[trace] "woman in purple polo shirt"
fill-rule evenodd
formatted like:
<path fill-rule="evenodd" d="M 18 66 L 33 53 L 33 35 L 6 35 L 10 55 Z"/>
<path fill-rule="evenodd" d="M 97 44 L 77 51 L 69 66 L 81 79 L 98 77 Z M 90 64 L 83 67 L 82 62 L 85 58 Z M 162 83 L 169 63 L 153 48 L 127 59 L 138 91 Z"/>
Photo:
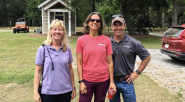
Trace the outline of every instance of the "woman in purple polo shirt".
<path fill-rule="evenodd" d="M 67 42 L 66 31 L 64 26 L 62 22 L 57 19 L 50 24 L 50 30 L 48 31 L 47 40 L 44 41 L 45 46 L 40 46 L 38 49 L 36 56 L 35 62 L 36 66 L 34 80 L 34 98 L 35 102 L 41 102 L 39 101 L 46 102 L 70 102 L 72 98 L 74 98 L 76 94 L 76 90 L 74 82 L 74 75 L 72 67 L 72 56 L 71 49 L 67 46 Z M 42 85 L 41 96 L 39 95 L 38 90 L 39 85 L 41 76 L 42 76 Z"/>

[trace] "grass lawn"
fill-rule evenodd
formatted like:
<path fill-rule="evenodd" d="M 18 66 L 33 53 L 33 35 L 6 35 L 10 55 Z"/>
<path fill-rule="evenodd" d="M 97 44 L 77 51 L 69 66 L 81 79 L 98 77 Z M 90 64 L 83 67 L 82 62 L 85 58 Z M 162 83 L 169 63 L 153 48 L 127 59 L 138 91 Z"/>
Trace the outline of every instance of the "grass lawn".
<path fill-rule="evenodd" d="M 28 33 L 19 33 L 13 34 L 12 30 L 9 32 L 5 31 L 7 32 L 0 32 L 0 46 L 1 44 L 0 51 L 0 95 L 0 102 L 33 102 L 33 80 L 35 68 L 35 60 L 36 52 L 38 48 L 46 38 L 46 36 L 29 36 L 28 37 Z M 179 100 L 179 96 L 170 92 L 166 89 L 162 87 L 161 87 L 147 76 L 143 75 L 142 75 L 134 82 L 136 91 L 137 98 L 137 102 L 182 102 Z M 146 48 L 160 48 L 161 44 L 161 40 L 157 40 L 162 38 L 158 37 L 157 38 L 141 39 L 139 39 Z M 68 37 L 69 41 L 69 45 L 71 48 L 73 53 L 73 57 L 75 57 L 75 51 L 76 41 L 79 36 L 71 36 L 73 37 Z M 76 98 L 71 101 L 74 102 L 78 102 L 79 97 L 79 93 L 78 86 L 79 88 L 77 71 L 78 70 L 74 69 L 75 79 L 75 84 L 77 88 L 77 94 Z M 105 102 L 109 102 L 107 97 Z"/>
<path fill-rule="evenodd" d="M 140 42 L 141 40 L 141 42 L 145 48 L 150 49 L 157 49 L 161 48 L 162 42 L 162 37 L 154 37 L 156 38 L 144 39 L 138 39 Z"/>

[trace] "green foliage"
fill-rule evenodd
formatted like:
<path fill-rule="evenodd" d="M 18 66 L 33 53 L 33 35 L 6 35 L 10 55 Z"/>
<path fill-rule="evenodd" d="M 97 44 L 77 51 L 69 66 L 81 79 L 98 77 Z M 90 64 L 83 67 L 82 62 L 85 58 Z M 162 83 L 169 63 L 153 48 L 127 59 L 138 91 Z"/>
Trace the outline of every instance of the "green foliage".
<path fill-rule="evenodd" d="M 70 4 L 72 7 L 72 11 L 76 11 L 76 20 L 77 26 L 83 26 L 83 23 L 88 15 L 92 12 L 91 7 L 91 2 L 94 0 L 70 0 L 71 3 Z"/>
<path fill-rule="evenodd" d="M 83 23 L 87 17 L 92 11 L 93 5 L 92 4 L 98 5 L 100 3 L 104 1 L 102 0 L 66 0 L 70 2 L 70 6 L 71 5 L 73 10 L 71 11 L 76 10 L 76 17 L 77 21 L 76 19 L 77 23 L 77 26 L 83 26 Z M 97 8 L 96 11 L 98 12 Z M 99 6 L 94 6 L 97 7 Z"/>
<path fill-rule="evenodd" d="M 82 10 L 77 10 L 76 13 L 76 20 L 77 26 L 80 26 L 78 27 L 83 26 L 83 24 L 88 15 L 91 13 L 91 8 L 87 8 L 86 10 L 80 11 Z M 84 13 L 79 13 L 79 12 L 83 12 Z"/>
<path fill-rule="evenodd" d="M 151 5 L 151 9 L 152 7 L 153 11 L 161 11 L 161 12 L 165 10 L 168 10 L 170 5 L 169 6 L 169 2 L 166 0 L 155 0 Z"/>
<path fill-rule="evenodd" d="M 157 8 L 156 6 L 159 6 L 157 5 L 155 5 L 156 0 L 138 0 L 140 1 L 136 0 L 105 0 L 104 3 L 107 2 L 111 4 L 113 4 L 113 5 L 110 6 L 109 5 L 110 9 L 112 6 L 119 7 L 120 7 L 120 11 L 123 16 L 124 17 L 126 22 L 127 28 L 130 34 L 134 34 L 135 32 L 132 24 L 133 22 L 137 22 L 139 17 L 146 13 L 150 13 L 148 12 L 150 7 L 155 6 Z M 162 9 L 165 4 L 166 6 L 166 4 L 165 0 L 157 0 L 157 4 L 159 3 L 161 7 L 158 8 L 161 9 Z M 112 11 L 116 11 L 115 8 L 114 10 L 110 10 Z M 117 5 L 114 5 L 114 3 L 115 4 Z"/>
<path fill-rule="evenodd" d="M 0 26 L 4 26 L 7 27 L 5 26 L 10 26 L 10 22 L 11 20 L 11 25 L 15 26 L 14 25 L 14 24 L 17 20 L 19 18 L 23 17 L 24 12 L 25 14 L 26 5 L 25 7 L 26 3 L 26 0 L 0 0 Z"/>
<path fill-rule="evenodd" d="M 111 24 L 112 16 L 118 14 L 120 14 L 120 7 L 118 6 L 117 5 L 115 2 L 111 3 L 107 2 L 103 3 L 102 2 L 99 6 L 99 11 L 102 16 L 102 17 L 107 25 L 108 26 L 112 25 Z M 112 0 L 114 1 L 116 0 Z"/>
<path fill-rule="evenodd" d="M 92 7 L 96 7 L 95 11 L 100 12 L 104 19 L 107 25 L 109 26 L 111 21 L 111 17 L 112 15 L 121 13 L 128 22 L 126 22 L 130 24 L 126 24 L 129 26 L 133 21 L 137 22 L 137 16 L 139 16 L 146 12 L 149 13 L 149 17 L 152 22 L 156 24 L 154 25 L 160 26 L 161 24 L 161 12 L 165 12 L 165 21 L 168 22 L 168 25 L 171 25 L 171 23 L 173 15 L 173 8 L 174 0 L 64 0 L 67 2 L 71 1 L 70 2 L 70 6 L 71 4 L 73 10 L 76 10 L 76 14 L 77 26 L 82 26 L 83 23 L 87 16 L 92 12 Z M 33 20 L 38 24 L 39 22 L 37 21 L 41 21 L 41 11 L 39 10 L 37 6 L 47 0 L 0 0 L 0 26 L 4 26 L 5 27 L 10 26 L 10 20 L 13 27 L 18 18 L 20 18 L 24 17 L 27 19 L 27 23 L 28 23 Z M 185 22 L 185 0 L 179 0 L 178 21 L 179 25 L 180 24 Z M 126 9 L 121 9 L 121 7 L 123 7 Z"/>
<path fill-rule="evenodd" d="M 149 14 L 150 21 L 154 24 L 153 25 L 157 27 L 161 27 L 161 23 L 162 21 L 161 20 L 162 12 L 166 13 L 165 14 L 165 19 L 166 17 L 165 21 L 167 21 L 169 17 L 169 15 L 168 11 L 170 8 L 170 6 L 168 0 L 155 0 L 151 5 L 149 8 L 149 12 L 148 10 Z"/>
<path fill-rule="evenodd" d="M 42 20 L 42 13 L 37 6 L 44 2 L 46 0 L 27 0 L 26 3 L 26 7 L 27 5 L 25 12 L 24 17 L 27 18 L 28 21 L 34 20 L 34 22 L 37 22 Z"/>
<path fill-rule="evenodd" d="M 179 25 L 183 23 L 185 23 L 185 0 L 178 0 L 179 2 L 177 9 L 178 8 L 177 12 L 178 10 L 178 15 L 176 15 L 177 17 L 177 22 Z M 169 6 L 169 7 L 165 13 L 166 17 L 165 15 L 166 21 L 169 23 L 170 27 L 173 19 L 174 13 L 173 9 L 175 5 L 174 6 L 174 2 L 177 2 L 174 0 L 165 0 L 168 2 Z"/>

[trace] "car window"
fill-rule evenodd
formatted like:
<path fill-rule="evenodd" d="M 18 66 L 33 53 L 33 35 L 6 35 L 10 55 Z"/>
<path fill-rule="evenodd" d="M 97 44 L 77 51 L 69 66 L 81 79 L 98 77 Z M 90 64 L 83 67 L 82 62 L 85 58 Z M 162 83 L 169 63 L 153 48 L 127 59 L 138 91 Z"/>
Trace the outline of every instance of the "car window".
<path fill-rule="evenodd" d="M 171 28 L 169 29 L 165 32 L 164 33 L 165 35 L 172 36 L 179 36 L 184 29 L 180 28 Z"/>

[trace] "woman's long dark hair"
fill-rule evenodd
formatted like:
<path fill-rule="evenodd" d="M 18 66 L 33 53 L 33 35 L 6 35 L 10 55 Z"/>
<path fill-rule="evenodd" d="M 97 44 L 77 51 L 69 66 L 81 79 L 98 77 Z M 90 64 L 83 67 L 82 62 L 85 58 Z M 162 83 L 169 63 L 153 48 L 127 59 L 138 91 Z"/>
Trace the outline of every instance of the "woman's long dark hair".
<path fill-rule="evenodd" d="M 94 14 L 99 16 L 101 21 L 100 22 L 101 27 L 98 29 L 98 35 L 102 35 L 103 33 L 103 31 L 106 27 L 106 25 L 103 19 L 102 20 L 102 15 L 101 17 L 100 13 L 96 12 L 91 12 L 93 13 L 89 14 L 89 16 L 88 16 L 83 24 L 84 27 L 83 32 L 83 33 L 88 34 L 90 33 L 90 29 L 88 25 L 89 22 L 92 15 L 94 15 Z"/>

